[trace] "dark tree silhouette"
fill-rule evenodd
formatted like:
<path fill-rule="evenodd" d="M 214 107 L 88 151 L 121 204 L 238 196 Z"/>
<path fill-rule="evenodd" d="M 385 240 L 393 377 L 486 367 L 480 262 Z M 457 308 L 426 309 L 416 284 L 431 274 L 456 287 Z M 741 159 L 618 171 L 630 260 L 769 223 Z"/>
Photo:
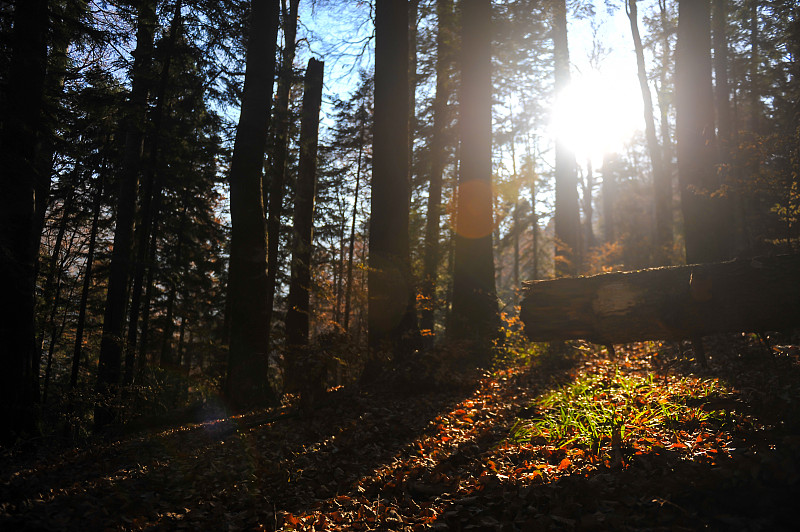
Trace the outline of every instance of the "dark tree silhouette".
<path fill-rule="evenodd" d="M 225 393 L 233 408 L 239 410 L 255 405 L 271 402 L 275 399 L 268 381 L 269 332 L 266 328 L 267 313 L 266 234 L 261 188 L 263 160 L 269 126 L 279 13 L 279 0 L 252 0 L 251 7 L 246 72 L 239 120 L 230 172 L 231 245 L 230 250 L 230 273 L 228 293 L 230 300 L 230 348 Z"/>
<path fill-rule="evenodd" d="M 487 364 L 490 353 L 490 345 L 499 325 L 492 244 L 493 220 L 492 204 L 491 131 L 492 84 L 491 79 L 491 23 L 492 12 L 490 0 L 476 0 L 462 4 L 461 55 L 462 81 L 459 124 L 461 143 L 461 162 L 458 182 L 451 324 L 448 333 L 452 340 L 469 342 L 471 354 L 478 364 Z"/>
<path fill-rule="evenodd" d="M 298 365 L 296 359 L 309 342 L 311 271 L 314 205 L 316 184 L 318 132 L 319 116 L 323 83 L 324 63 L 311 57 L 309 61 L 305 76 L 300 138 L 300 154 L 293 220 L 293 233 L 290 287 L 287 304 L 288 308 L 285 322 L 290 374 L 288 378 L 297 382 L 302 381 L 302 375 L 297 374 Z"/>
<path fill-rule="evenodd" d="M 385 0 L 376 4 L 375 33 L 376 42 L 375 59 L 375 84 L 374 143 L 368 276 L 369 304 L 368 312 L 369 344 L 374 351 L 389 351 L 400 357 L 412 350 L 416 332 L 415 293 L 410 264 L 409 233 L 408 124 L 408 3 L 403 0 Z"/>
<path fill-rule="evenodd" d="M 676 95 L 678 163 L 686 249 L 686 260 L 688 264 L 720 261 L 726 258 L 728 253 L 728 244 L 722 224 L 722 199 L 713 196 L 720 186 L 716 162 L 717 153 L 715 141 L 714 114 L 710 51 L 710 20 L 708 0 L 682 0 L 679 5 L 679 16 L 676 67 Z"/>
<path fill-rule="evenodd" d="M 555 266 L 557 276 L 576 275 L 580 262 L 578 255 L 580 248 L 580 217 L 578 205 L 577 177 L 574 153 L 567 147 L 563 138 L 556 138 L 555 197 L 555 233 L 556 243 Z M 570 67 L 567 30 L 567 8 L 565 0 L 558 0 L 553 3 L 553 23 L 552 30 L 554 50 L 555 92 L 557 96 L 570 82 Z"/>
<path fill-rule="evenodd" d="M 430 184 L 429 188 L 424 249 L 423 277 L 421 284 L 422 301 L 420 327 L 425 333 L 423 337 L 429 346 L 433 345 L 435 324 L 437 273 L 440 260 L 440 251 L 439 240 L 441 232 L 440 223 L 442 211 L 441 200 L 444 169 L 447 163 L 447 135 L 450 118 L 448 100 L 452 91 L 450 80 L 452 69 L 452 54 L 454 34 L 454 16 L 452 0 L 437 1 L 438 32 L 437 36 L 436 77 L 436 91 L 433 106 L 433 127 L 430 160 Z"/>
<path fill-rule="evenodd" d="M 0 441 L 9 440 L 16 433 L 35 430 L 36 418 L 33 408 L 38 398 L 37 368 L 35 364 L 34 300 L 35 266 L 38 245 L 33 245 L 37 174 L 36 163 L 37 140 L 41 130 L 47 50 L 48 4 L 47 0 L 19 0 L 15 3 L 8 82 L 0 136 L 0 164 L 3 170 L 3 192 L 0 196 L 0 275 L 6 285 L 0 320 L 0 334 L 3 344 L 0 360 L 0 406 L 3 410 L 3 421 L 0 425 Z"/>
<path fill-rule="evenodd" d="M 267 330 L 271 330 L 272 317 L 279 260 L 279 244 L 287 166 L 290 123 L 290 96 L 294 75 L 293 65 L 295 56 L 298 12 L 300 0 L 290 0 L 288 10 L 284 1 L 282 13 L 284 40 L 281 67 L 279 73 L 273 132 L 272 155 L 269 162 L 268 178 L 263 187 L 264 201 L 267 208 L 268 273 Z"/>
<path fill-rule="evenodd" d="M 119 179 L 119 188 L 115 231 L 104 317 L 96 385 L 96 391 L 102 396 L 95 409 L 95 429 L 99 430 L 113 421 L 114 417 L 110 404 L 121 378 L 123 345 L 123 335 L 129 276 L 131 268 L 131 252 L 135 219 L 136 200 L 143 146 L 144 129 L 149 92 L 152 80 L 151 70 L 154 32 L 157 23 L 155 0 L 139 2 L 137 16 L 137 43 L 131 75 L 132 86 L 125 126 L 125 149 Z"/>

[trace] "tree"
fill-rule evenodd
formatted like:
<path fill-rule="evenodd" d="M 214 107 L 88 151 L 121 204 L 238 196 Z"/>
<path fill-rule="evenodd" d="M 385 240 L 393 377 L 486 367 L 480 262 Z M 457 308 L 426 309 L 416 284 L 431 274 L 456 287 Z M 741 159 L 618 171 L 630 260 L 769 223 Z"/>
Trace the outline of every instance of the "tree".
<path fill-rule="evenodd" d="M 720 261 L 728 257 L 728 244 L 723 225 L 721 199 L 715 195 L 720 185 L 716 165 L 716 152 L 710 50 L 710 20 L 708 0 L 680 0 L 679 11 L 678 38 L 676 60 L 676 100 L 678 161 L 687 263 L 700 263 Z"/>
<path fill-rule="evenodd" d="M 120 173 L 116 224 L 103 324 L 103 330 L 96 385 L 96 391 L 102 396 L 95 409 L 95 426 L 97 431 L 115 420 L 110 406 L 121 378 L 124 327 L 129 275 L 131 267 L 131 253 L 144 133 L 148 96 L 152 80 L 151 70 L 154 32 L 156 24 L 156 8 L 154 0 L 144 0 L 138 4 L 137 21 L 137 47 L 134 53 L 134 64 L 131 72 L 132 86 L 125 126 L 125 151 Z"/>
<path fill-rule="evenodd" d="M 556 249 L 555 263 L 557 276 L 576 275 L 580 261 L 578 255 L 580 247 L 580 218 L 578 204 L 577 177 L 575 157 L 571 150 L 567 147 L 563 138 L 556 138 L 555 157 L 555 227 Z M 567 29 L 567 11 L 566 0 L 556 0 L 553 4 L 553 23 L 552 30 L 554 50 L 555 93 L 557 97 L 570 83 L 570 68 Z"/>
<path fill-rule="evenodd" d="M 175 4 L 173 16 L 164 49 L 161 72 L 155 97 L 156 105 L 151 119 L 153 127 L 148 162 L 146 166 L 142 196 L 141 221 L 136 230 L 136 249 L 130 306 L 124 379 L 125 385 L 133 382 L 139 317 L 140 312 L 146 260 L 154 219 L 157 215 L 154 207 L 159 207 L 162 190 L 162 181 L 157 178 L 156 170 L 162 138 L 161 134 L 164 120 L 165 104 L 170 76 L 170 69 L 175 50 L 176 42 L 182 23 L 181 11 L 183 2 L 179 0 Z"/>
<path fill-rule="evenodd" d="M 229 293 L 231 321 L 228 372 L 225 384 L 225 393 L 234 408 L 238 410 L 274 401 L 274 396 L 268 381 L 269 332 L 266 328 L 268 292 L 266 269 L 266 240 L 264 214 L 261 189 L 261 175 L 269 125 L 279 13 L 279 0 L 252 0 L 247 51 L 247 61 L 241 107 L 230 171 L 231 235 Z"/>
<path fill-rule="evenodd" d="M 654 228 L 654 238 L 655 262 L 659 265 L 668 264 L 673 245 L 672 220 L 672 189 L 670 177 L 664 166 L 663 156 L 656 134 L 653 106 L 645 65 L 644 53 L 638 26 L 637 4 L 636 0 L 627 0 L 626 6 L 635 48 L 638 76 L 644 107 L 645 130 L 648 152 L 653 170 L 654 212 L 655 221 Z"/>
<path fill-rule="evenodd" d="M 492 10 L 490 0 L 476 0 L 462 4 L 461 40 L 462 44 L 461 66 L 462 80 L 459 123 L 459 132 L 461 140 L 461 163 L 458 181 L 451 326 L 448 334 L 452 340 L 469 342 L 471 349 L 471 355 L 479 365 L 488 363 L 491 344 L 499 325 L 492 246 L 493 216 L 492 206 L 491 127 L 492 88 L 491 77 L 491 26 Z"/>
<path fill-rule="evenodd" d="M 369 304 L 368 309 L 369 345 L 374 352 L 384 351 L 394 353 L 398 358 L 412 351 L 416 335 L 415 292 L 410 263 L 409 231 L 408 128 L 408 3 L 404 0 L 384 0 L 376 4 L 375 25 L 375 86 L 374 143 L 369 252 Z"/>
<path fill-rule="evenodd" d="M 271 330 L 272 316 L 279 261 L 279 241 L 287 167 L 290 121 L 290 96 L 294 75 L 293 65 L 295 56 L 299 0 L 289 0 L 288 12 L 284 1 L 282 11 L 284 42 L 281 67 L 278 80 L 272 152 L 269 163 L 268 178 L 263 187 L 264 200 L 267 207 L 268 274 L 267 331 Z"/>
<path fill-rule="evenodd" d="M 44 89 L 47 54 L 48 4 L 47 0 L 18 0 L 15 5 L 6 100 L 0 134 L 0 156 L 4 177 L 4 190 L 0 197 L 0 274 L 6 285 L 0 328 L 4 344 L 0 364 L 0 406 L 3 410 L 4 420 L 0 429 L 0 441 L 10 440 L 14 433 L 36 430 L 36 419 L 33 408 L 38 398 L 35 358 L 34 303 L 35 264 L 38 246 L 33 245 L 35 193 L 38 178 L 36 164 L 37 141 L 41 132 Z"/>
<path fill-rule="evenodd" d="M 311 271 L 314 205 L 316 184 L 318 129 L 323 81 L 324 63 L 311 57 L 308 64 L 304 85 L 303 107 L 301 123 L 300 154 L 293 220 L 293 234 L 290 289 L 287 304 L 288 308 L 285 322 L 287 347 L 289 351 L 288 378 L 296 383 L 304 378 L 298 372 L 299 367 L 297 358 L 301 357 L 303 349 L 308 346 L 309 339 Z"/>
<path fill-rule="evenodd" d="M 437 274 L 440 258 L 440 248 L 439 241 L 441 232 L 440 223 L 442 212 L 441 202 L 444 171 L 448 161 L 447 146 L 448 127 L 451 119 L 448 103 L 452 90 L 450 79 L 452 71 L 452 53 L 455 35 L 453 3 L 449 0 L 437 1 L 438 32 L 436 46 L 436 90 L 433 105 L 433 130 L 431 139 L 430 174 L 424 248 L 424 262 L 420 293 L 422 298 L 420 326 L 429 347 L 433 344 L 435 325 Z"/>

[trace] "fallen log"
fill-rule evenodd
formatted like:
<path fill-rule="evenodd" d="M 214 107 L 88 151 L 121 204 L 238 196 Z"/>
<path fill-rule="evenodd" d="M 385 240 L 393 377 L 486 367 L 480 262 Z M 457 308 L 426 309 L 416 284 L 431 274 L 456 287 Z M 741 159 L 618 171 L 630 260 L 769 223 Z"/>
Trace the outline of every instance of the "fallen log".
<path fill-rule="evenodd" d="M 692 339 L 716 333 L 780 331 L 800 325 L 800 254 L 793 254 L 735 260 L 719 263 L 656 268 L 632 272 L 610 273 L 586 277 L 526 282 L 520 313 L 526 335 L 533 341 L 550 341 L 583 339 L 600 344 L 609 345 L 648 340 L 675 340 Z"/>

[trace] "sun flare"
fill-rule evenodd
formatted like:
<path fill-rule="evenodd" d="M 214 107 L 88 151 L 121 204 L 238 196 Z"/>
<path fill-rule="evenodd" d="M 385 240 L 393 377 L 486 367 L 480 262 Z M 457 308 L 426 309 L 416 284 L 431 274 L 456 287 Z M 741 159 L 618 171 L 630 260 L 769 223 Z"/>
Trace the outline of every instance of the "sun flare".
<path fill-rule="evenodd" d="M 636 79 L 627 76 L 596 72 L 574 77 L 570 85 L 557 95 L 552 117 L 551 126 L 557 138 L 563 139 L 567 146 L 574 151 L 579 161 L 591 158 L 594 164 L 599 164 L 604 154 L 620 150 L 636 131 L 643 128 L 642 103 Z"/>

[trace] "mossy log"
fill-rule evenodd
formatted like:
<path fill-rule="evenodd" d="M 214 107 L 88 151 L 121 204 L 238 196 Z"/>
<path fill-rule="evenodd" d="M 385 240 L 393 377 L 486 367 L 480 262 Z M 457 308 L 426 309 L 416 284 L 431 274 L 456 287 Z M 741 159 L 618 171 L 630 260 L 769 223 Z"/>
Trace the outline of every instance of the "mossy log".
<path fill-rule="evenodd" d="M 600 344 L 615 344 L 649 340 L 677 340 L 698 338 L 706 335 L 733 332 L 758 332 L 782 330 L 800 325 L 800 254 L 731 260 L 727 262 L 648 269 L 639 271 L 602 274 L 593 276 L 526 282 L 520 315 L 528 337 L 535 341 L 550 341 L 583 339 Z"/>

